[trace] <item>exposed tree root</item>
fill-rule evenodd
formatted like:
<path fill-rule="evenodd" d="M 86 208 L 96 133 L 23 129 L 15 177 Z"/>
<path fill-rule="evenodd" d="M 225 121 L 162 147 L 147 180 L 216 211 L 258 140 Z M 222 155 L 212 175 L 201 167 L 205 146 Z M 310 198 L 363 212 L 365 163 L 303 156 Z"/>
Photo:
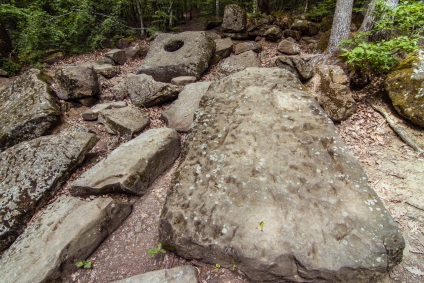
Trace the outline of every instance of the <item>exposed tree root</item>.
<path fill-rule="evenodd" d="M 411 147 L 415 150 L 418 151 L 418 156 L 423 156 L 424 154 L 424 150 L 417 145 L 408 135 L 404 130 L 397 126 L 395 122 L 391 119 L 389 115 L 382 107 L 375 104 L 370 100 L 368 99 L 367 101 L 372 108 L 378 112 L 385 118 L 389 125 L 402 140 Z"/>

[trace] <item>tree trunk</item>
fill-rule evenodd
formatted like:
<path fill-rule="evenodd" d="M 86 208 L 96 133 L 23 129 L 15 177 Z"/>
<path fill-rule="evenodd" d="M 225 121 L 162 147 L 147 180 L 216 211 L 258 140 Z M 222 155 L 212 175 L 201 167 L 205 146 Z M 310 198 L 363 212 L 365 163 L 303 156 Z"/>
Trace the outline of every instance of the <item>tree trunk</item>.
<path fill-rule="evenodd" d="M 216 17 L 219 17 L 220 13 L 220 2 L 221 1 L 217 0 L 215 2 L 216 10 L 216 14 L 215 12 Z"/>
<path fill-rule="evenodd" d="M 376 2 L 379 0 L 371 0 L 371 2 L 370 2 L 365 16 L 360 28 L 359 29 L 360 32 L 365 32 L 370 31 L 373 27 L 375 20 L 374 14 Z M 398 4 L 399 0 L 387 0 L 386 3 L 390 8 L 396 8 L 397 4 Z"/>
<path fill-rule="evenodd" d="M 258 0 L 253 0 L 253 14 L 257 14 L 258 10 Z"/>
<path fill-rule="evenodd" d="M 338 45 L 340 44 L 342 40 L 349 37 L 353 5 L 353 0 L 337 0 L 336 9 L 334 15 L 329 44 L 328 45 L 328 50 L 327 52 L 331 54 L 337 52 L 339 49 Z"/>
<path fill-rule="evenodd" d="M 142 38 L 145 37 L 146 33 L 145 32 L 145 27 L 143 17 L 142 15 L 141 2 L 140 0 L 136 0 L 136 6 L 139 19 L 140 23 L 140 35 Z"/>

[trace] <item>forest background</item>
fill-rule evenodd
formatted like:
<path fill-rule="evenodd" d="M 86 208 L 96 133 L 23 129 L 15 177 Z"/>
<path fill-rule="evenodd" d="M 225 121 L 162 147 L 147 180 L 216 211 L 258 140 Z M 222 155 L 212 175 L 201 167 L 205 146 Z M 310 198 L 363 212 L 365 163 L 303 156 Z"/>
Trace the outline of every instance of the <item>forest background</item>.
<path fill-rule="evenodd" d="M 333 30 L 328 46 L 328 52 L 332 54 L 336 51 L 351 69 L 367 73 L 385 73 L 396 65 L 398 60 L 413 52 L 422 46 L 424 30 L 424 5 L 422 1 L 386 0 L 238 0 L 61 0 L 0 0 L 0 68 L 13 75 L 26 65 L 36 65 L 50 54 L 60 51 L 66 55 L 113 47 L 119 39 L 131 40 L 152 36 L 158 31 L 181 31 L 175 26 L 193 20 L 206 21 L 210 17 L 223 15 L 224 7 L 229 4 L 237 4 L 244 7 L 248 12 L 249 17 L 260 17 L 266 14 L 271 14 L 277 17 L 289 12 L 292 17 L 303 14 L 311 21 L 320 22 L 325 19 L 333 22 Z M 350 33 L 350 21 L 360 26 L 359 32 Z"/>

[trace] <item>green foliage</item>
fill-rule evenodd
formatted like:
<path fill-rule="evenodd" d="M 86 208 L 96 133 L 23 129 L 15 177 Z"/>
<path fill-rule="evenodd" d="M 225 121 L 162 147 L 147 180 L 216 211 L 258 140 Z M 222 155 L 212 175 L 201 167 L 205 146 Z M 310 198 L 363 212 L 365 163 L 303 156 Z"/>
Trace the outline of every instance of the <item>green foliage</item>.
<path fill-rule="evenodd" d="M 219 263 L 216 263 L 215 266 L 215 270 L 218 271 L 220 270 L 221 266 Z"/>
<path fill-rule="evenodd" d="M 264 223 L 262 220 L 259 224 L 259 225 L 261 232 L 263 232 L 264 224 Z"/>
<path fill-rule="evenodd" d="M 21 65 L 16 63 L 11 60 L 4 58 L 0 57 L 0 68 L 7 72 L 9 76 L 12 76 L 16 74 L 20 70 L 21 66 Z"/>
<path fill-rule="evenodd" d="M 156 255 L 160 253 L 165 254 L 166 252 L 166 250 L 162 248 L 162 244 L 160 243 L 158 243 L 158 246 L 148 250 L 147 252 L 151 257 L 155 257 Z"/>
<path fill-rule="evenodd" d="M 117 12 L 122 10 L 123 1 L 104 0 L 100 2 L 89 0 L 72 1 L 68 0 L 39 0 L 32 1 L 28 4 L 18 1 L 0 5 L 0 13 L 11 36 L 14 49 L 14 57 L 20 63 L 33 63 L 43 58 L 46 51 L 53 49 L 62 51 L 66 53 L 79 53 L 102 47 L 118 37 L 126 37 L 135 32 L 123 26 Z"/>
<path fill-rule="evenodd" d="M 79 268 L 90 269 L 92 268 L 92 264 L 91 261 L 85 260 L 81 260 L 76 262 L 76 266 Z"/>
<path fill-rule="evenodd" d="M 317 3 L 311 7 L 307 14 L 307 15 L 310 20 L 319 22 L 320 21 L 325 17 L 329 16 L 333 14 L 336 6 L 336 1 L 334 0 L 326 0 Z"/>
<path fill-rule="evenodd" d="M 351 39 L 343 41 L 340 47 L 342 51 L 341 56 L 352 69 L 367 73 L 381 74 L 386 72 L 393 68 L 398 62 L 408 54 L 413 52 L 419 48 L 418 43 L 423 39 L 424 29 L 424 4 L 421 2 L 414 2 L 403 1 L 395 9 L 391 9 L 381 3 L 376 4 L 376 12 L 375 16 L 378 17 L 371 32 L 359 32 Z M 368 42 L 369 38 L 378 38 L 373 42 Z"/>

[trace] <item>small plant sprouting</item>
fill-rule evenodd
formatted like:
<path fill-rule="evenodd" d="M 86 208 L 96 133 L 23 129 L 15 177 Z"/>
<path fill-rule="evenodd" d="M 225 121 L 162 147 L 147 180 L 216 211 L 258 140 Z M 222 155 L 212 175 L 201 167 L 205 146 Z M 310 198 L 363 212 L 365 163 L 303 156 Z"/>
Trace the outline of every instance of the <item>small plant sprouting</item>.
<path fill-rule="evenodd" d="M 81 260 L 76 262 L 76 266 L 79 268 L 90 269 L 92 268 L 92 264 L 91 261 L 87 260 Z"/>
<path fill-rule="evenodd" d="M 144 104 L 141 102 L 139 104 L 140 108 L 145 108 Z"/>
<path fill-rule="evenodd" d="M 259 224 L 259 226 L 262 233 L 263 231 L 264 223 L 262 220 Z"/>
<path fill-rule="evenodd" d="M 232 271 L 236 271 L 235 270 L 237 266 L 235 263 L 231 265 L 233 266 L 231 267 Z"/>
<path fill-rule="evenodd" d="M 219 271 L 221 267 L 222 266 L 218 263 L 215 264 L 216 271 Z"/>
<path fill-rule="evenodd" d="M 158 246 L 148 250 L 147 253 L 152 257 L 154 257 L 159 253 L 165 254 L 166 252 L 166 250 L 162 248 L 162 244 L 160 243 L 158 243 Z"/>

